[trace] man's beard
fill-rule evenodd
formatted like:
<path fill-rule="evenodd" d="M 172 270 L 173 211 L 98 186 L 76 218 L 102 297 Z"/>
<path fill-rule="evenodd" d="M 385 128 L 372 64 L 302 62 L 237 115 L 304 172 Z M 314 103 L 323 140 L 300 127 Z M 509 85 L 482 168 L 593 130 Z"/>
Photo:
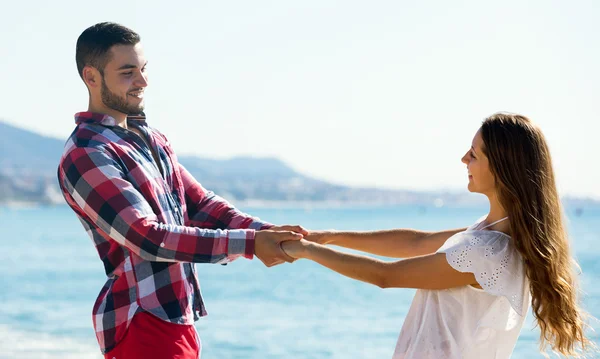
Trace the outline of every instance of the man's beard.
<path fill-rule="evenodd" d="M 111 109 L 128 115 L 132 115 L 139 114 L 143 111 L 144 107 L 144 103 L 142 100 L 138 105 L 134 104 L 128 104 L 126 100 L 120 97 L 116 94 L 109 90 L 105 82 L 104 78 L 102 78 L 101 95 L 102 101 L 104 105 Z"/>

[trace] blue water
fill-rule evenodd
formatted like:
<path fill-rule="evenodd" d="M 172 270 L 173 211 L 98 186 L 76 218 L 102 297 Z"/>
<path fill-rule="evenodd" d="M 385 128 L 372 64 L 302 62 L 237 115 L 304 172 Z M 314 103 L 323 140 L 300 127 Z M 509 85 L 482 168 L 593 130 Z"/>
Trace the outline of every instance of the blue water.
<path fill-rule="evenodd" d="M 305 260 L 270 268 L 264 267 L 258 260 L 250 261 L 242 259 L 227 266 L 203 264 L 197 265 L 201 284 L 209 315 L 196 323 L 203 343 L 203 359 L 230 358 L 258 359 L 273 358 L 391 358 L 397 337 L 414 294 L 414 290 L 380 288 L 343 277 Z M 104 281 L 103 269 L 91 241 L 70 209 L 65 206 L 44 208 L 20 209 L 0 208 L 0 270 L 2 274 L 0 297 L 0 358 L 101 358 L 92 328 L 91 311 L 93 303 Z M 373 208 L 242 208 L 247 212 L 274 223 L 297 223 L 312 229 L 340 229 L 365 230 L 407 227 L 430 230 L 467 226 L 485 213 L 486 208 L 432 208 L 406 206 Z M 600 208 L 587 208 L 577 217 L 572 209 L 567 208 L 568 223 L 575 253 L 583 271 L 581 278 L 585 296 L 582 303 L 593 316 L 600 317 L 600 260 Z M 538 330 L 534 329 L 530 314 L 512 358 L 542 358 L 537 349 Z"/>

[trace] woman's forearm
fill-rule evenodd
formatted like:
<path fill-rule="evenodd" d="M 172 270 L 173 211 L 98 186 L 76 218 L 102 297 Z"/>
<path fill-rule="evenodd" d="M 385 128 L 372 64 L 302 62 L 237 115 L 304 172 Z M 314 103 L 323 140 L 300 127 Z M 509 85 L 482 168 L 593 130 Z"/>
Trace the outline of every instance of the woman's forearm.
<path fill-rule="evenodd" d="M 434 253 L 451 236 L 464 230 L 464 228 L 435 232 L 430 232 L 411 229 L 396 229 L 366 232 L 355 232 L 337 231 L 327 232 L 319 243 L 324 244 L 332 244 L 373 254 L 378 255 L 396 258 L 409 258 Z"/>
<path fill-rule="evenodd" d="M 418 254 L 417 243 L 429 233 L 411 229 L 392 229 L 390 230 L 385 230 L 365 232 L 352 232 L 346 231 L 334 232 L 330 235 L 326 237 L 326 243 L 357 250 L 373 254 L 390 257 L 401 258 L 411 257 Z"/>
<path fill-rule="evenodd" d="M 300 257 L 309 259 L 320 264 L 345 276 L 382 287 L 385 282 L 385 271 L 384 266 L 387 263 L 378 259 L 356 254 L 340 252 L 322 245 L 308 242 L 304 244 L 304 248 Z"/>
<path fill-rule="evenodd" d="M 445 289 L 477 283 L 473 274 L 469 272 L 460 272 L 451 267 L 447 260 L 445 253 L 438 253 L 390 262 L 383 261 L 378 259 L 356 254 L 341 252 L 316 243 L 301 240 L 282 242 L 282 249 L 293 258 L 306 258 L 348 277 L 375 285 L 381 288 L 390 288 Z"/>

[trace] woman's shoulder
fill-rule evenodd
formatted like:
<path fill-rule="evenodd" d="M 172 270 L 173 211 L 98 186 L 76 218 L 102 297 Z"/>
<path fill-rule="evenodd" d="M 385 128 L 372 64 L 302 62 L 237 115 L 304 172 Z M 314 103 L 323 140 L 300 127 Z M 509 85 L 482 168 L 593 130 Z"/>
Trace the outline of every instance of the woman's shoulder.
<path fill-rule="evenodd" d="M 478 228 L 483 221 L 487 218 L 487 214 L 485 215 L 483 215 L 479 218 L 472 224 L 466 229 L 468 230 L 472 230 Z"/>
<path fill-rule="evenodd" d="M 508 234 L 502 232 L 490 230 L 466 230 L 451 237 L 437 252 L 446 254 L 446 258 L 451 267 L 460 272 L 468 272 L 473 273 L 479 285 L 487 292 L 494 295 L 506 297 L 515 311 L 523 316 L 527 308 L 528 286 L 523 260 L 512 239 Z"/>
<path fill-rule="evenodd" d="M 450 248 L 460 245 L 471 247 L 490 247 L 490 250 L 495 251 L 499 251 L 502 249 L 506 249 L 509 247 L 514 247 L 511 236 L 503 232 L 492 230 L 486 230 L 468 229 L 454 235 L 447 240 L 437 252 L 445 252 Z"/>

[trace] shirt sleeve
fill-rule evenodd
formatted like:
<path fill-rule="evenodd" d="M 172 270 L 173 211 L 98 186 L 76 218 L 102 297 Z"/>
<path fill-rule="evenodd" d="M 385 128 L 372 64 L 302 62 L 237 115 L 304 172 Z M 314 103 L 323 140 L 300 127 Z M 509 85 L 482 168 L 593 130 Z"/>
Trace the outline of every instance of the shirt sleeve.
<path fill-rule="evenodd" d="M 222 263 L 231 261 L 241 256 L 252 259 L 254 250 L 254 229 L 208 229 L 191 226 L 183 226 L 159 222 L 149 203 L 143 196 L 127 179 L 126 174 L 117 158 L 104 149 L 79 147 L 74 149 L 63 158 L 59 167 L 59 180 L 70 197 L 68 201 L 79 209 L 82 214 L 102 232 L 108 237 L 127 248 L 140 257 L 149 261 L 210 263 Z"/>
<path fill-rule="evenodd" d="M 180 164 L 178 164 L 181 177 L 185 191 L 185 197 L 190 223 L 194 226 L 202 228 L 225 229 L 244 229 L 246 228 L 258 230 L 271 228 L 273 225 L 263 221 L 259 218 L 251 216 L 238 210 L 226 200 L 210 191 L 208 191 Z"/>
<path fill-rule="evenodd" d="M 521 256 L 511 242 L 511 238 L 500 232 L 481 230 L 474 230 L 459 233 L 451 237 L 437 252 L 446 254 L 446 258 L 451 267 L 460 272 L 468 272 L 473 273 L 479 285 L 487 292 L 493 295 L 505 297 L 513 309 L 522 316 L 526 315 L 529 304 L 529 285 L 524 268 L 524 264 Z"/>

